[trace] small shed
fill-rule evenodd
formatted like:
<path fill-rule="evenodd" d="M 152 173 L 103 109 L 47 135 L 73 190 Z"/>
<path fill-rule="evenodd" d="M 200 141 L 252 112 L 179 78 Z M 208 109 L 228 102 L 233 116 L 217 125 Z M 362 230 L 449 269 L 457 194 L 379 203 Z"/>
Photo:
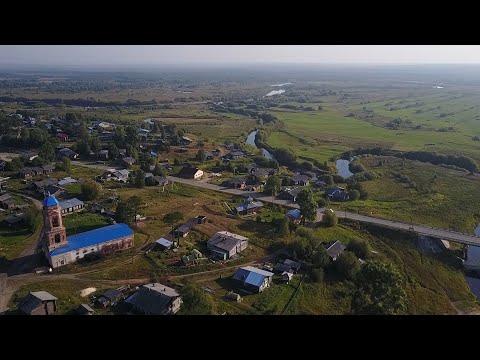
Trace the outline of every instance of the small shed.
<path fill-rule="evenodd" d="M 85 304 L 80 304 L 75 311 L 77 315 L 94 315 L 94 311 L 89 305 Z"/>
<path fill-rule="evenodd" d="M 162 237 L 162 238 L 159 239 L 155 241 L 155 249 L 165 250 L 166 249 L 171 249 L 173 245 L 173 242 L 166 239 Z"/>
<path fill-rule="evenodd" d="M 38 291 L 36 292 L 30 292 L 29 294 L 21 304 L 19 310 L 23 313 L 27 315 L 49 315 L 53 313 L 57 310 L 57 298 L 51 294 L 45 291 Z"/>
<path fill-rule="evenodd" d="M 197 222 L 197 224 L 205 224 L 207 219 L 206 216 L 200 215 L 196 216 L 195 218 Z"/>
<path fill-rule="evenodd" d="M 110 289 L 106 291 L 96 300 L 95 304 L 97 305 L 97 306 L 106 308 L 108 306 L 112 305 L 117 302 L 123 299 L 123 294 L 121 291 L 114 289 Z"/>
<path fill-rule="evenodd" d="M 241 296 L 239 294 L 232 291 L 231 291 L 226 294 L 226 298 L 229 299 L 239 302 L 243 300 Z"/>
<path fill-rule="evenodd" d="M 293 277 L 293 273 L 285 271 L 281 275 L 282 277 L 282 281 L 286 282 L 287 284 L 291 281 Z"/>

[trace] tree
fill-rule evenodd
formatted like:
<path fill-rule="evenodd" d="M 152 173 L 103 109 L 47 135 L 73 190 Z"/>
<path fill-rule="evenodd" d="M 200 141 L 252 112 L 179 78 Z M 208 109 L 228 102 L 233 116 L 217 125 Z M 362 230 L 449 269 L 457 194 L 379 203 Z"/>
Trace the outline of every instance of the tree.
<path fill-rule="evenodd" d="M 198 161 L 203 163 L 206 159 L 206 154 L 204 150 L 203 149 L 199 149 L 196 155 L 195 159 Z"/>
<path fill-rule="evenodd" d="M 25 211 L 24 226 L 31 232 L 35 231 L 36 220 L 40 213 L 40 212 L 35 206 L 29 208 Z"/>
<path fill-rule="evenodd" d="M 355 201 L 359 199 L 360 197 L 360 192 L 358 190 L 354 189 L 352 191 L 351 189 L 348 193 L 349 198 L 351 201 Z"/>
<path fill-rule="evenodd" d="M 71 171 L 71 160 L 69 158 L 65 157 L 63 157 L 62 162 L 62 170 L 68 173 L 72 172 Z"/>
<path fill-rule="evenodd" d="M 30 137 L 30 133 L 28 129 L 25 127 L 21 128 L 20 137 L 24 146 L 26 146 L 29 142 Z"/>
<path fill-rule="evenodd" d="M 280 227 L 280 235 L 282 236 L 286 236 L 290 233 L 289 224 L 290 224 L 289 220 L 286 216 L 281 220 Z"/>
<path fill-rule="evenodd" d="M 323 107 L 322 106 L 318 106 L 318 111 L 322 111 L 323 109 Z"/>
<path fill-rule="evenodd" d="M 81 123 L 79 130 L 79 138 L 85 140 L 89 139 L 88 138 L 88 131 L 85 123 Z"/>
<path fill-rule="evenodd" d="M 178 158 L 174 158 L 174 163 L 173 161 L 174 166 L 179 166 L 180 164 L 180 162 Z"/>
<path fill-rule="evenodd" d="M 318 207 L 322 208 L 326 206 L 327 202 L 324 198 L 320 198 L 317 203 L 318 205 Z"/>
<path fill-rule="evenodd" d="M 347 250 L 353 252 L 358 257 L 365 260 L 371 257 L 371 250 L 370 246 L 368 242 L 363 240 L 358 240 L 354 239 L 349 242 L 347 246 Z"/>
<path fill-rule="evenodd" d="M 176 222 L 180 221 L 184 219 L 184 217 L 182 213 L 178 211 L 173 212 L 169 213 L 168 213 L 161 219 L 165 222 L 169 224 L 172 224 Z"/>
<path fill-rule="evenodd" d="M 119 223 L 123 223 L 132 224 L 134 221 L 135 217 L 135 213 L 133 209 L 130 205 L 128 201 L 120 201 L 117 206 L 115 214 L 115 220 Z"/>
<path fill-rule="evenodd" d="M 165 140 L 167 135 L 166 136 L 166 131 L 164 126 L 161 126 L 160 129 L 161 133 L 161 137 L 164 141 Z"/>
<path fill-rule="evenodd" d="M 407 299 L 405 291 L 403 288 L 403 277 L 399 272 L 392 264 L 373 261 L 362 265 L 361 270 L 358 272 L 356 281 L 357 289 L 352 300 L 352 309 L 355 314 L 374 315 L 391 315 L 404 314 L 406 310 L 406 305 Z"/>
<path fill-rule="evenodd" d="M 139 156 L 136 147 L 133 146 L 129 144 L 127 144 L 126 147 L 126 155 L 135 159 L 138 159 Z"/>
<path fill-rule="evenodd" d="M 334 178 L 330 175 L 324 175 L 319 178 L 322 180 L 327 184 L 325 185 L 329 185 L 329 186 L 334 184 L 333 179 Z"/>
<path fill-rule="evenodd" d="M 43 144 L 39 153 L 39 157 L 43 158 L 45 161 L 50 163 L 51 162 L 55 159 L 55 150 L 53 146 L 50 142 L 47 142 Z"/>
<path fill-rule="evenodd" d="M 311 259 L 313 267 L 318 268 L 323 268 L 327 267 L 330 263 L 330 258 L 325 248 L 322 244 L 317 244 Z"/>
<path fill-rule="evenodd" d="M 185 135 L 185 132 L 183 130 L 179 129 L 177 132 L 178 137 L 180 137 L 180 138 Z"/>
<path fill-rule="evenodd" d="M 158 122 L 154 121 L 152 128 L 152 133 L 156 133 L 160 132 L 160 128 L 158 124 Z"/>
<path fill-rule="evenodd" d="M 141 188 L 145 187 L 145 173 L 143 170 L 139 169 L 140 170 L 135 171 L 134 178 L 134 184 L 137 188 Z"/>
<path fill-rule="evenodd" d="M 11 161 L 6 163 L 5 168 L 6 171 L 17 171 L 23 168 L 24 166 L 20 159 L 19 158 L 15 158 Z"/>
<path fill-rule="evenodd" d="M 280 148 L 275 150 L 274 155 L 278 162 L 283 165 L 294 165 L 297 159 L 297 155 L 296 154 L 291 151 L 293 150 Z"/>
<path fill-rule="evenodd" d="M 81 184 L 81 191 L 83 199 L 88 200 L 93 200 L 97 199 L 100 194 L 101 188 L 99 184 L 95 182 L 91 181 L 87 181 Z"/>
<path fill-rule="evenodd" d="M 138 131 L 135 127 L 131 126 L 127 126 L 126 131 L 126 142 L 134 147 L 138 144 L 139 140 L 139 135 Z"/>
<path fill-rule="evenodd" d="M 183 302 L 179 314 L 186 315 L 215 315 L 215 304 L 213 299 L 211 295 L 207 293 L 199 287 L 193 284 L 189 284 L 181 290 L 182 300 Z"/>
<path fill-rule="evenodd" d="M 125 148 L 126 144 L 126 135 L 125 130 L 124 128 L 119 126 L 115 128 L 114 137 L 113 137 L 115 145 L 119 148 Z"/>
<path fill-rule="evenodd" d="M 89 143 L 85 140 L 77 140 L 76 145 L 76 149 L 78 153 L 84 156 L 89 156 L 90 152 L 90 148 Z"/>
<path fill-rule="evenodd" d="M 114 144 L 111 144 L 108 148 L 109 153 L 109 157 L 114 160 L 118 159 L 120 155 L 118 147 Z"/>
<path fill-rule="evenodd" d="M 156 176 L 160 176 L 165 177 L 167 175 L 165 169 L 161 164 L 157 163 L 154 168 L 153 173 Z"/>
<path fill-rule="evenodd" d="M 155 165 L 155 159 L 151 157 L 147 154 L 147 159 L 142 162 L 141 165 L 141 169 L 146 172 L 148 172 L 152 171 L 151 168 L 151 167 Z"/>
<path fill-rule="evenodd" d="M 90 147 L 92 151 L 96 154 L 98 154 L 102 149 L 101 143 L 98 137 L 96 136 L 94 137 L 92 137 L 90 141 Z"/>
<path fill-rule="evenodd" d="M 325 211 L 323 218 L 324 223 L 329 227 L 335 227 L 338 223 L 338 218 L 335 212 L 333 211 Z"/>
<path fill-rule="evenodd" d="M 128 203 L 132 209 L 134 215 L 135 223 L 136 221 L 136 215 L 139 214 L 140 210 L 142 206 L 142 200 L 139 196 L 135 195 L 136 196 L 133 196 L 128 199 Z"/>
<path fill-rule="evenodd" d="M 350 280 L 354 280 L 357 274 L 360 269 L 360 263 L 356 255 L 352 252 L 348 251 L 343 251 L 345 252 L 341 253 L 335 262 L 335 268 L 340 275 L 344 278 Z"/>
<path fill-rule="evenodd" d="M 269 177 L 266 182 L 265 188 L 265 192 L 269 194 L 273 194 L 275 196 L 279 193 L 281 186 L 282 183 L 280 178 L 278 176 L 274 175 L 274 176 Z"/>
<path fill-rule="evenodd" d="M 324 279 L 324 272 L 323 268 L 312 268 L 310 272 L 310 276 L 313 281 L 321 283 Z"/>
<path fill-rule="evenodd" d="M 305 220 L 315 221 L 317 217 L 317 211 L 318 205 L 314 198 L 313 192 L 309 189 L 305 189 L 298 195 L 297 199 L 297 203 L 299 204 L 301 212 Z"/>

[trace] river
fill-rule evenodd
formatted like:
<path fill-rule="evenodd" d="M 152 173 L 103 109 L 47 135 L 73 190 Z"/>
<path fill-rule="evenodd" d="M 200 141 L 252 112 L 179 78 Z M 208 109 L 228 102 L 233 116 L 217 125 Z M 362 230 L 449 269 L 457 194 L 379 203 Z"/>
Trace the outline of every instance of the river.
<path fill-rule="evenodd" d="M 258 149 L 259 149 L 256 144 L 255 142 L 255 138 L 258 131 L 256 130 L 254 130 L 247 136 L 246 143 Z M 269 159 L 269 160 L 273 160 L 274 158 L 274 156 L 267 150 L 263 148 L 261 148 L 263 156 Z"/>
<path fill-rule="evenodd" d="M 339 175 L 346 179 L 354 175 L 349 169 L 349 166 L 350 160 L 340 159 L 339 158 L 336 162 L 337 171 Z"/>

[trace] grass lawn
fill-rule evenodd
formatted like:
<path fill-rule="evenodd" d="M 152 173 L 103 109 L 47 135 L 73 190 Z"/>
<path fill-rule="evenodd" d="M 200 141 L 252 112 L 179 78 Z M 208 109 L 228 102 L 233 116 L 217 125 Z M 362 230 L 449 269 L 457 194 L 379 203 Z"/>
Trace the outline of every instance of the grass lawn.
<path fill-rule="evenodd" d="M 21 227 L 17 229 L 11 229 L 4 227 L 0 227 L 0 258 L 4 257 L 7 259 L 13 259 L 18 257 L 28 246 L 32 244 L 37 240 L 40 235 L 42 219 L 41 214 L 35 219 L 35 230 L 32 232 L 25 228 Z M 3 215 L 1 220 L 3 220 Z"/>
<path fill-rule="evenodd" d="M 67 234 L 68 236 L 81 233 L 87 231 L 91 230 L 108 225 L 110 225 L 106 217 L 99 214 L 84 212 L 78 213 L 73 213 L 63 217 L 63 223 L 67 230 Z"/>

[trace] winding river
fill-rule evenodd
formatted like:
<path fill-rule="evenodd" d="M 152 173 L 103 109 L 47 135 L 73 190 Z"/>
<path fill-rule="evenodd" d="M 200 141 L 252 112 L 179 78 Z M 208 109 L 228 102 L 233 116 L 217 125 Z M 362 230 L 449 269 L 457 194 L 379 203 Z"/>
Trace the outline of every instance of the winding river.
<path fill-rule="evenodd" d="M 254 130 L 247 136 L 246 143 L 258 149 L 259 149 L 255 142 L 255 138 L 258 131 L 259 130 Z M 274 156 L 267 150 L 263 148 L 261 148 L 263 156 L 269 159 L 269 160 L 273 160 L 274 158 Z"/>
<path fill-rule="evenodd" d="M 346 179 L 354 175 L 349 169 L 350 160 L 340 159 L 339 158 L 336 162 L 336 167 L 339 175 Z"/>

